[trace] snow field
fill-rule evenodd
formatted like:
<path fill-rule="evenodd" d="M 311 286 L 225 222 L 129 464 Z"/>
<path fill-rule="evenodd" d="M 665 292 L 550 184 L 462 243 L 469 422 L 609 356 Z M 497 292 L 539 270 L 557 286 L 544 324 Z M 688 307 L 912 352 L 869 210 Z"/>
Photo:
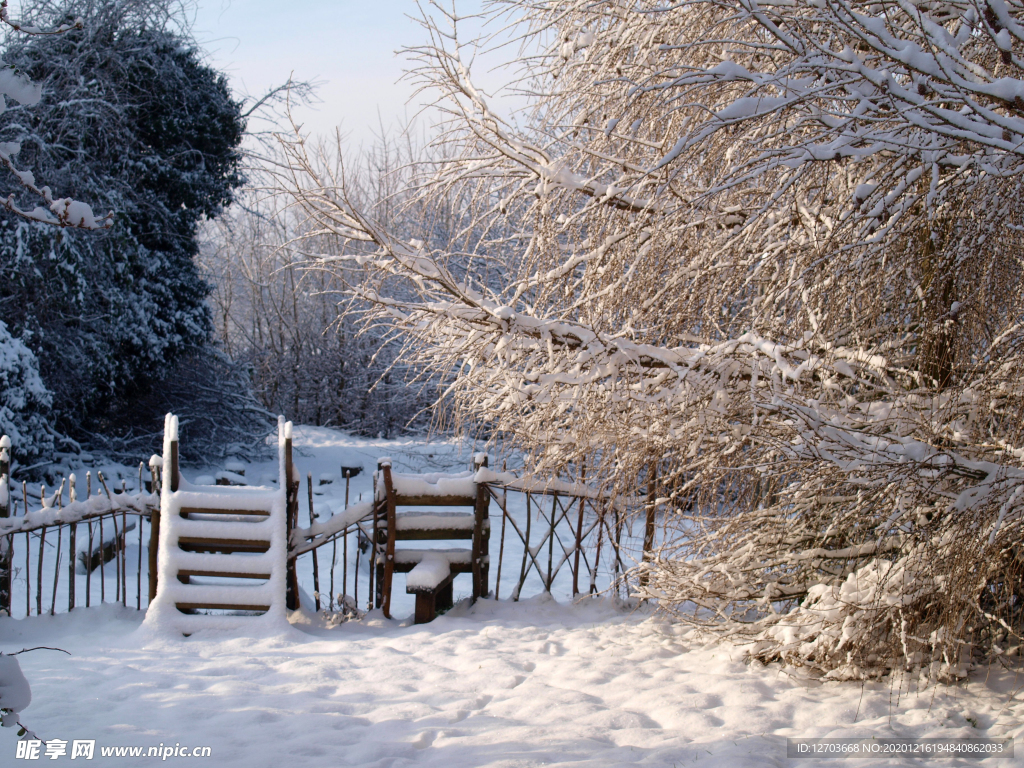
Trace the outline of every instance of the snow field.
<path fill-rule="evenodd" d="M 570 606 L 541 596 L 518 603 L 483 601 L 470 608 L 465 602 L 427 626 L 385 620 L 376 611 L 365 620 L 329 627 L 305 613 L 292 614 L 293 626 L 283 633 L 251 636 L 204 631 L 182 640 L 139 629 L 140 615 L 114 606 L 0 625 L 4 651 L 39 644 L 58 645 L 73 655 L 36 651 L 18 657 L 33 688 L 33 702 L 21 718 L 43 738 L 95 738 L 99 746 L 173 744 L 211 746 L 215 765 L 255 768 L 283 766 L 605 766 L 628 765 L 733 768 L 786 765 L 786 737 L 938 737 L 1024 736 L 1024 702 L 1009 697 L 1024 682 L 1006 671 L 977 675 L 969 685 L 898 695 L 884 684 L 817 683 L 784 674 L 779 668 L 744 664 L 736 647 L 704 647 L 660 619 L 600 597 Z M 4 731 L 0 750 L 14 750 L 13 735 Z M 117 765 L 146 765 L 146 759 L 121 758 Z M 977 761 L 942 760 L 941 765 L 977 765 Z M 885 765 L 890 761 L 859 760 L 858 766 Z M 813 765 L 842 766 L 848 762 L 824 760 Z"/>

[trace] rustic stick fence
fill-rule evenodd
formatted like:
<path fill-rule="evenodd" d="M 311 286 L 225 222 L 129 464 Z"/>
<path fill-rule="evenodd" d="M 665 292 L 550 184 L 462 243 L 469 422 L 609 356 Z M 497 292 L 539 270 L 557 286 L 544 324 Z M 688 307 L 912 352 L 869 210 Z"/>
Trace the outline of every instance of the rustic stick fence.
<path fill-rule="evenodd" d="M 147 491 L 144 467 L 140 464 L 137 482 L 130 493 L 126 478 L 121 479 L 120 486 L 112 489 L 101 471 L 85 473 L 85 488 L 81 488 L 74 473 L 60 479 L 58 487 L 49 493 L 43 484 L 35 495 L 24 480 L 16 486 L 10 479 L 11 446 L 5 437 L 0 447 L 0 608 L 10 616 L 54 614 L 60 611 L 113 602 L 126 607 L 133 603 L 137 611 L 149 604 L 148 578 L 144 589 L 142 555 L 145 525 L 159 506 L 159 469 L 151 468 Z"/>
<path fill-rule="evenodd" d="M 641 536 L 634 535 L 632 518 L 610 500 L 578 485 L 565 483 L 548 485 L 520 480 L 508 481 L 505 473 L 492 473 L 493 478 L 486 485 L 491 501 L 491 572 L 494 576 L 491 596 L 498 600 L 504 595 L 514 601 L 544 592 L 564 597 L 609 592 L 624 595 L 624 575 L 641 554 Z M 317 513 L 312 476 L 307 473 L 306 512 L 309 528 L 294 528 L 290 553 L 297 570 L 311 577 L 315 610 L 353 614 L 372 609 L 375 590 L 371 543 L 377 540 L 372 502 L 349 503 L 349 475 L 341 473 L 346 482 L 344 512 L 327 519 Z"/>
<path fill-rule="evenodd" d="M 0 608 L 10 616 L 43 615 L 112 603 L 143 610 L 155 595 L 159 523 L 159 495 L 163 473 L 158 461 L 147 467 L 140 464 L 136 476 L 113 487 L 101 472 L 86 471 L 83 484 L 74 474 L 60 479 L 54 489 L 10 481 L 11 443 L 4 437 L 0 441 Z M 643 550 L 650 546 L 648 530 L 634 536 L 634 520 L 608 499 L 577 485 L 557 484 L 551 487 L 493 472 L 486 485 L 490 498 L 492 598 L 516 600 L 547 592 L 562 597 L 611 591 L 621 595 L 624 575 Z M 358 469 L 342 467 L 341 478 L 345 484 L 343 511 L 330 515 L 318 510 L 312 473 L 306 473 L 306 494 L 301 492 L 298 472 L 289 486 L 289 590 L 297 607 L 300 583 L 312 583 L 311 608 L 333 614 L 354 615 L 373 606 L 374 589 L 373 548 L 373 500 L 350 499 L 350 483 Z M 299 528 L 303 510 L 310 527 Z"/>

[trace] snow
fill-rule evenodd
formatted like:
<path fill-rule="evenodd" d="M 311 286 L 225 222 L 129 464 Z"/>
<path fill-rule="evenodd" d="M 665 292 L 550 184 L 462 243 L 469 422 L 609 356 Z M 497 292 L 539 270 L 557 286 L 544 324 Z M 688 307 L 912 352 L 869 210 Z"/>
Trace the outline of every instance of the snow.
<path fill-rule="evenodd" d="M 392 479 L 396 494 L 403 496 L 450 496 L 475 497 L 477 487 L 473 473 L 467 472 L 451 475 L 438 474 L 428 475 L 411 475 L 392 472 Z"/>
<path fill-rule="evenodd" d="M 599 597 L 571 605 L 540 597 L 519 603 L 481 601 L 471 608 L 464 603 L 427 625 L 384 620 L 379 613 L 329 628 L 300 612 L 280 631 L 257 633 L 199 632 L 187 639 L 138 633 L 139 615 L 113 606 L 21 622 L 0 622 L 0 645 L 5 651 L 44 643 L 65 648 L 72 656 L 43 652 L 19 656 L 34 693 L 33 704 L 21 716 L 43 738 L 96 739 L 96 746 L 173 744 L 210 746 L 217 766 L 321 768 L 326 765 L 510 766 L 688 766 L 724 768 L 786 764 L 786 737 L 821 738 L 887 736 L 943 738 L 1024 736 L 1024 702 L 1011 696 L 1019 684 L 1012 673 L 997 669 L 980 673 L 962 687 L 897 692 L 885 684 L 822 683 L 781 673 L 778 667 L 744 663 L 740 650 L 728 645 L 706 646 L 645 611 Z M 118 758 L 128 768 L 152 764 L 151 758 Z M 14 751 L 13 733 L 5 732 L 2 749 Z M 869 759 L 856 762 L 866 767 L 891 763 Z M 814 765 L 845 766 L 840 760 Z"/>
<path fill-rule="evenodd" d="M 247 483 L 244 475 L 228 470 L 224 470 L 216 473 L 215 478 L 216 483 L 220 485 L 223 480 L 226 484 L 237 485 L 246 485 Z"/>
<path fill-rule="evenodd" d="M 28 707 L 32 699 L 30 685 L 22 672 L 17 657 L 0 653 L 0 709 L 6 709 L 17 713 Z"/>
<path fill-rule="evenodd" d="M 37 104 L 41 100 L 42 89 L 41 85 L 33 82 L 22 73 L 17 71 L 14 67 L 0 63 L 0 94 L 14 99 L 24 105 L 29 106 Z"/>
<path fill-rule="evenodd" d="M 396 517 L 396 527 L 398 531 L 413 530 L 424 530 L 453 529 L 472 530 L 475 522 L 474 514 L 467 513 L 458 514 L 450 513 L 436 513 L 412 512 L 410 513 L 399 513 Z"/>
<path fill-rule="evenodd" d="M 467 548 L 444 548 L 426 549 L 402 548 L 395 551 L 395 562 L 403 564 L 414 563 L 419 563 L 426 559 L 441 559 L 449 565 L 470 565 L 472 552 Z"/>
<path fill-rule="evenodd" d="M 254 617 L 190 616 L 192 636 L 163 631 L 140 612 L 110 604 L 91 608 L 28 619 L 0 619 L 0 653 L 38 645 L 62 647 L 73 655 L 38 652 L 18 656 L 35 696 L 21 717 L 42 739 L 97 739 L 97 746 L 174 744 L 211 746 L 217 765 L 250 767 L 347 765 L 504 766 L 543 765 L 691 765 L 719 768 L 784 764 L 787 737 L 1024 737 L 1024 703 L 1011 695 L 1020 686 L 1012 671 L 979 670 L 959 687 L 910 690 L 905 682 L 819 682 L 802 671 L 747 662 L 748 647 L 708 644 L 639 606 L 604 595 L 571 602 L 566 568 L 552 584 L 556 599 L 543 595 L 537 571 L 531 570 L 520 603 L 509 602 L 524 553 L 510 526 L 506 536 L 500 601 L 484 600 L 468 605 L 468 575 L 455 576 L 456 607 L 427 625 L 412 625 L 413 600 L 397 575 L 390 622 L 378 610 L 348 621 L 303 610 L 284 614 L 288 621 L 254 621 Z M 336 472 L 341 465 L 371 467 L 386 453 L 403 474 L 422 472 L 437 479 L 469 464 L 473 452 L 443 441 L 363 439 L 323 428 L 294 427 L 295 462 L 302 475 Z M 293 533 L 299 537 L 339 532 L 371 512 L 372 473 L 364 472 L 349 482 L 350 508 L 344 509 L 345 482 L 313 488 L 318 522 Z M 188 481 L 214 468 L 186 469 L 175 497 L 180 504 L 227 507 L 278 493 L 276 488 L 198 487 Z M 420 563 L 404 580 L 411 587 L 454 562 L 469 563 L 468 550 L 398 550 L 396 560 Z M 501 510 L 491 503 L 491 586 L 495 584 Z M 297 560 L 304 606 L 311 606 L 311 555 Z M 524 495 L 507 492 L 511 520 L 525 526 Z M 231 557 L 235 571 L 260 572 L 260 556 Z M 211 555 L 180 552 L 177 566 L 195 570 Z M 331 545 L 319 549 L 321 590 L 326 590 Z M 363 556 L 358 578 L 361 609 L 365 606 L 369 557 Z M 266 477 L 277 461 L 245 465 L 248 478 Z M 599 588 L 607 587 L 611 558 L 604 554 L 599 567 Z M 229 522 L 166 517 L 212 530 Z M 14 748 L 13 731 L 0 731 L 0 751 Z M 23 610 L 24 580 L 15 581 L 16 610 Z M 349 595 L 353 587 L 354 538 L 349 541 Z M 126 559 L 131 569 L 140 553 L 132 536 Z M 57 607 L 66 606 L 66 577 L 63 573 Z M 548 544 L 533 538 L 534 556 L 543 557 Z M 118 765 L 141 766 L 152 760 L 120 758 Z M 113 596 L 115 573 L 108 563 L 107 594 Z M 115 479 L 118 470 L 99 461 L 96 468 Z M 15 541 L 17 564 L 25 555 L 20 535 Z M 794 624 L 794 638 L 816 628 Z M 534 513 L 551 500 L 534 497 Z M 129 606 L 134 595 L 133 573 L 129 574 Z M 300 521 L 307 522 L 307 506 L 300 504 Z M 546 524 L 534 519 L 534 537 Z M 34 576 L 37 544 L 30 548 Z M 432 518 L 454 514 L 441 507 Z M 197 593 L 215 586 L 194 584 Z"/>
<path fill-rule="evenodd" d="M 451 575 L 450 561 L 442 555 L 431 553 L 425 556 L 407 575 L 406 584 L 407 591 L 428 590 L 435 589 Z"/>

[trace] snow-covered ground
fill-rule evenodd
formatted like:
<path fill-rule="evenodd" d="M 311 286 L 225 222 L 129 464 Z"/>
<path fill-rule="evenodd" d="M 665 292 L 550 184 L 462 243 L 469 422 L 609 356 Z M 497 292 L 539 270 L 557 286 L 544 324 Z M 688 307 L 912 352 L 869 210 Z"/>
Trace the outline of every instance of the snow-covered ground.
<path fill-rule="evenodd" d="M 508 531 L 500 601 L 463 602 L 429 625 L 411 625 L 412 602 L 396 578 L 394 621 L 374 610 L 361 620 L 340 622 L 302 610 L 291 615 L 291 625 L 265 634 L 227 635 L 200 631 L 187 639 L 157 634 L 142 626 L 142 612 L 111 605 L 28 619 L 0 619 L 0 652 L 40 645 L 59 646 L 72 654 L 36 650 L 18 657 L 33 688 L 33 701 L 21 719 L 43 738 L 96 739 L 98 765 L 149 765 L 152 757 L 101 757 L 101 747 L 209 746 L 211 765 L 268 766 L 519 766 L 552 765 L 748 766 L 802 764 L 786 758 L 786 738 L 869 737 L 966 738 L 1024 736 L 1024 674 L 994 669 L 978 671 L 966 685 L 910 691 L 898 684 L 819 683 L 790 670 L 745 663 L 740 649 L 724 645 L 707 646 L 657 616 L 605 596 L 571 602 L 567 570 L 555 583 L 552 597 L 541 595 L 541 579 L 533 573 L 518 604 L 507 600 L 518 577 L 523 548 Z M 472 452 L 444 442 L 359 440 L 327 429 L 296 429 L 297 466 L 314 478 L 314 506 L 322 517 L 345 508 L 341 466 L 364 466 L 349 488 L 350 502 L 369 495 L 377 457 L 391 455 L 399 472 L 467 469 Z M 0 729 L 0 765 L 15 764 L 15 732 Z M 246 467 L 249 482 L 269 482 L 277 472 L 272 461 Z M 303 590 L 312 592 L 311 557 L 299 561 Z M 492 504 L 492 559 L 499 548 L 500 514 Z M 321 591 L 325 591 L 330 546 L 320 548 Z M 513 516 L 524 522 L 524 499 L 509 494 Z M 365 555 L 361 567 L 360 606 L 366 608 Z M 456 579 L 456 598 L 469 592 L 468 576 Z M 219 468 L 184 472 L 193 482 Z M 935 765 L 978 764 L 974 761 L 941 759 Z M 812 760 L 811 765 L 845 765 L 846 761 Z M 299 523 L 306 525 L 305 482 Z M 605 557 L 598 585 L 609 583 Z M 115 583 L 108 563 L 108 600 Z M 857 765 L 900 763 L 868 759 Z"/>
<path fill-rule="evenodd" d="M 704 647 L 657 618 L 599 597 L 572 606 L 539 596 L 519 603 L 482 601 L 472 608 L 462 604 L 427 626 L 384 620 L 377 611 L 362 621 L 325 628 L 296 613 L 291 630 L 260 637 L 201 634 L 179 639 L 147 634 L 136 612 L 111 606 L 62 616 L 1 622 L 0 635 L 5 651 L 41 644 L 61 646 L 73 655 L 40 650 L 18 657 L 33 688 L 33 703 L 21 716 L 42 738 L 93 739 L 101 746 L 177 744 L 212 747 L 212 765 L 265 766 L 462 766 L 619 765 L 740 767 L 804 763 L 786 760 L 786 737 L 964 737 L 1024 735 L 1024 702 L 1011 698 L 1024 681 L 1005 671 L 980 674 L 968 685 L 900 695 L 884 684 L 821 684 L 792 677 L 777 668 L 745 664 L 736 648 Z M 109 758 L 103 765 L 148 765 L 153 758 Z M 0 754 L 14 756 L 14 733 L 4 730 Z M 857 765 L 887 764 L 867 759 Z"/>

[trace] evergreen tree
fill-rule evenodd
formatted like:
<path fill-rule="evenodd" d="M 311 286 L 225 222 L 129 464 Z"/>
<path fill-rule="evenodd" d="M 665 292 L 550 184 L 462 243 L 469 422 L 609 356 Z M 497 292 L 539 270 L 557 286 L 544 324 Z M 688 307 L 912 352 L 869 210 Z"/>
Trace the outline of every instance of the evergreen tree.
<path fill-rule="evenodd" d="M 13 106 L 0 116 L 0 140 L 21 143 L 19 162 L 62 193 L 88 200 L 97 211 L 114 211 L 114 225 L 103 233 L 83 233 L 10 219 L 0 221 L 0 319 L 37 354 L 41 378 L 52 393 L 55 427 L 73 436 L 111 427 L 132 400 L 146 394 L 184 355 L 209 342 L 211 323 L 205 300 L 210 290 L 195 264 L 197 226 L 231 202 L 233 190 L 242 183 L 239 145 L 245 128 L 239 102 L 232 101 L 225 77 L 203 63 L 201 50 L 169 10 L 171 3 L 140 0 L 81 0 L 61 3 L 37 2 L 25 11 L 42 25 L 82 16 L 85 28 L 54 36 L 7 39 L 3 58 L 43 86 L 43 98 L 37 106 Z"/>

